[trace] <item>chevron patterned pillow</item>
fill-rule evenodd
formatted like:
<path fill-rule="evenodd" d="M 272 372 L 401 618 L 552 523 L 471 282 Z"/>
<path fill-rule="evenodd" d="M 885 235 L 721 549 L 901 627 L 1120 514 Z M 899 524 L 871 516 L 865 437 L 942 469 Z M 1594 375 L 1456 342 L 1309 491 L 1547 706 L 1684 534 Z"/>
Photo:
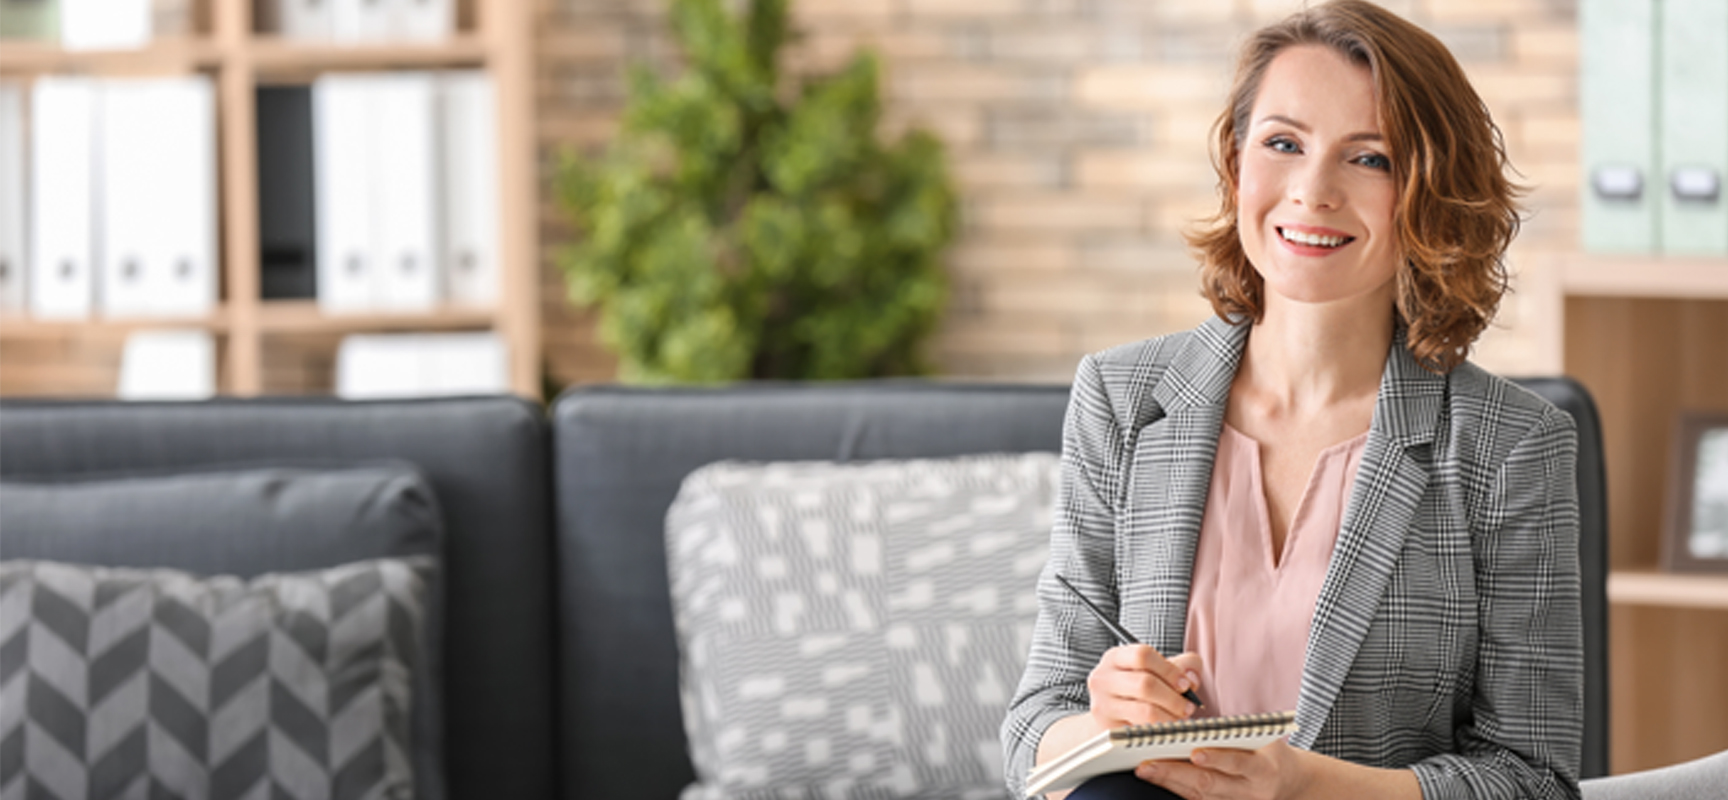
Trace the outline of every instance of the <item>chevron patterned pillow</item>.
<path fill-rule="evenodd" d="M 679 638 L 684 719 L 698 783 L 686 789 L 683 800 L 767 800 L 787 797 L 972 799 L 1005 797 L 998 731 L 1027 654 L 1036 605 L 1032 588 L 1046 558 L 1059 463 L 1052 453 L 861 463 L 796 462 L 711 464 L 688 476 L 667 516 L 666 535 L 673 610 Z"/>
<path fill-rule="evenodd" d="M 61 798 L 170 796 L 183 797 L 410 798 L 413 791 L 409 751 L 410 677 L 417 657 L 432 558 L 360 561 L 322 571 L 263 575 L 247 582 L 231 576 L 199 577 L 175 570 L 106 568 L 27 560 L 0 562 L 0 762 L 0 795 Z"/>

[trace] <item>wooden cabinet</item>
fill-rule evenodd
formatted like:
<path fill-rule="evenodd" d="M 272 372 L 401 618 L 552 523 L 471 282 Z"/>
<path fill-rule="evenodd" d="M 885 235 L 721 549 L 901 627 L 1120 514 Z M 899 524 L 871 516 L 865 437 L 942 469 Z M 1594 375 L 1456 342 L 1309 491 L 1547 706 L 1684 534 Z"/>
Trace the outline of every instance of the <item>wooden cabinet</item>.
<path fill-rule="evenodd" d="M 1565 372 L 1589 387 L 1601 411 L 1607 463 L 1610 550 L 1611 762 L 1615 773 L 1674 763 L 1728 748 L 1728 581 L 1728 577 L 1663 574 L 1659 565 L 1676 414 L 1682 410 L 1728 410 L 1728 259 L 1571 256 L 1556 259 L 1548 272 L 1557 279 L 1556 323 Z"/>
<path fill-rule="evenodd" d="M 221 262 L 219 301 L 210 315 L 194 319 L 95 319 L 48 322 L 17 316 L 0 318 L 0 395 L 112 395 L 124 334 L 142 328 L 201 328 L 214 333 L 218 343 L 218 383 L 221 393 L 238 396 L 329 392 L 335 342 L 349 333 L 430 330 L 492 330 L 508 344 L 510 385 L 519 395 L 541 395 L 536 166 L 533 132 L 533 4 L 507 0 L 467 0 L 457 3 L 457 28 L 452 38 L 436 43 L 362 45 L 301 43 L 256 31 L 252 0 L 205 0 L 198 8 L 199 23 L 190 37 L 156 42 L 138 51 L 70 52 L 54 46 L 8 41 L 0 48 L 0 77 L 17 80 L 50 73 L 105 75 L 165 75 L 199 73 L 211 76 L 216 92 L 219 251 Z M 308 301 L 265 301 L 260 298 L 255 92 L 259 84 L 305 82 L 328 71 L 480 68 L 490 72 L 496 91 L 500 270 L 498 300 L 493 309 L 441 309 L 425 312 L 330 316 Z"/>

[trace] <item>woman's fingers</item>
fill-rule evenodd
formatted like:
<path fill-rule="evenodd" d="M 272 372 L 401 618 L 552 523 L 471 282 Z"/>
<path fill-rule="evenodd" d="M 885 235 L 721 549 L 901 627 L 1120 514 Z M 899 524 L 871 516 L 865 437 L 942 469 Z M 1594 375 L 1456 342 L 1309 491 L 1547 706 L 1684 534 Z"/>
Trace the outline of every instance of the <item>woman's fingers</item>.
<path fill-rule="evenodd" d="M 1171 657 L 1169 661 L 1173 667 L 1182 671 L 1194 684 L 1196 689 L 1199 683 L 1203 662 L 1198 654 L 1191 652 L 1185 652 Z"/>
<path fill-rule="evenodd" d="M 1193 713 L 1192 704 L 1180 696 L 1185 692 L 1199 688 L 1201 660 L 1197 654 L 1184 653 L 1167 660 L 1153 648 L 1145 645 L 1126 645 L 1106 651 L 1106 658 L 1114 657 L 1117 663 L 1130 670 L 1141 670 L 1152 675 L 1161 686 L 1147 685 L 1148 699 L 1167 709 L 1178 718 L 1186 718 Z M 1165 697 L 1169 702 L 1159 702 L 1158 697 Z M 1174 690 L 1174 697 L 1170 696 L 1166 689 Z"/>
<path fill-rule="evenodd" d="M 1196 684 L 1195 676 L 1166 660 L 1153 649 L 1144 645 L 1126 645 L 1107 651 L 1089 677 L 1088 688 L 1092 696 L 1093 713 L 1102 723 L 1116 725 L 1118 720 L 1131 724 L 1187 718 L 1194 713 L 1194 706 L 1180 694 Z"/>
<path fill-rule="evenodd" d="M 1204 748 L 1195 750 L 1190 757 L 1192 764 L 1223 774 L 1240 778 L 1247 778 L 1265 772 L 1264 765 L 1259 759 L 1259 755 L 1253 751 L 1229 748 Z"/>
<path fill-rule="evenodd" d="M 1187 678 L 1185 669 L 1166 659 L 1153 648 L 1143 645 L 1124 645 L 1112 648 L 1105 653 L 1105 659 L 1122 669 L 1139 670 L 1153 674 L 1170 686 L 1175 686 Z"/>
<path fill-rule="evenodd" d="M 1141 763 L 1134 772 L 1139 779 L 1160 786 L 1186 800 L 1202 800 L 1218 790 L 1221 778 L 1218 774 L 1181 761 L 1150 761 Z"/>
<path fill-rule="evenodd" d="M 1171 657 L 1169 661 L 1175 666 L 1183 671 L 1192 684 L 1192 687 L 1199 697 L 1210 699 L 1210 695 L 1202 691 L 1201 679 L 1203 662 L 1198 654 L 1191 652 L 1185 652 Z M 1208 702 L 1204 698 L 1201 702 Z"/>
<path fill-rule="evenodd" d="M 1223 748 L 1204 748 L 1193 751 L 1189 761 L 1167 760 L 1141 762 L 1135 771 L 1140 779 L 1159 785 L 1184 798 L 1268 798 L 1288 794 L 1293 784 L 1285 760 L 1288 746 L 1279 740 L 1256 751 Z"/>

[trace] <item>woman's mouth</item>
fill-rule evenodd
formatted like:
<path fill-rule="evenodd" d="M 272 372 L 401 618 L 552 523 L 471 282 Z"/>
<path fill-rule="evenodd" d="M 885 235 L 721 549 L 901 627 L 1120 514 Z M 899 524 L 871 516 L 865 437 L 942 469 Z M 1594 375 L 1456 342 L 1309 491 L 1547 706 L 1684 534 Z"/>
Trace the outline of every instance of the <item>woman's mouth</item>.
<path fill-rule="evenodd" d="M 1284 241 L 1304 247 L 1309 247 L 1325 249 L 1335 249 L 1354 241 L 1354 237 L 1342 235 L 1329 235 L 1297 231 L 1282 227 L 1276 227 L 1277 233 Z"/>

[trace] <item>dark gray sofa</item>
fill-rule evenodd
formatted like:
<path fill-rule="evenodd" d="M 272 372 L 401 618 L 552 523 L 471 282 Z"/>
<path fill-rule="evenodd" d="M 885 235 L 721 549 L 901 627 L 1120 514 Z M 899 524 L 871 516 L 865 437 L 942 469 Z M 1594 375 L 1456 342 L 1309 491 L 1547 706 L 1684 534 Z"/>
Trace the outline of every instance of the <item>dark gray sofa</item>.
<path fill-rule="evenodd" d="M 444 775 L 450 798 L 550 798 L 554 796 L 553 609 L 547 428 L 541 408 L 515 398 L 351 403 L 322 400 L 226 400 L 204 403 L 0 402 L 0 478 L 67 478 L 90 474 L 145 473 L 239 465 L 363 463 L 378 459 L 400 459 L 417 465 L 436 494 L 444 517 L 445 613 L 443 676 Z"/>
<path fill-rule="evenodd" d="M 448 576 L 444 674 L 446 779 L 451 798 L 673 798 L 695 777 L 685 747 L 677 684 L 678 657 L 667 587 L 662 521 L 685 475 L 715 460 L 880 459 L 1059 449 L 1067 387 L 888 382 L 858 384 L 752 385 L 719 389 L 580 388 L 563 394 L 548 412 L 520 400 L 495 398 L 353 403 L 312 400 L 237 400 L 190 404 L 0 402 L 0 478 L 197 467 L 287 459 L 362 460 L 385 457 L 412 461 L 426 474 L 444 511 Z M 1581 437 L 1588 707 L 1585 776 L 1606 772 L 1605 516 L 1599 428 L 1590 399 L 1571 381 L 1548 379 L 1525 383 L 1579 418 Z"/>

